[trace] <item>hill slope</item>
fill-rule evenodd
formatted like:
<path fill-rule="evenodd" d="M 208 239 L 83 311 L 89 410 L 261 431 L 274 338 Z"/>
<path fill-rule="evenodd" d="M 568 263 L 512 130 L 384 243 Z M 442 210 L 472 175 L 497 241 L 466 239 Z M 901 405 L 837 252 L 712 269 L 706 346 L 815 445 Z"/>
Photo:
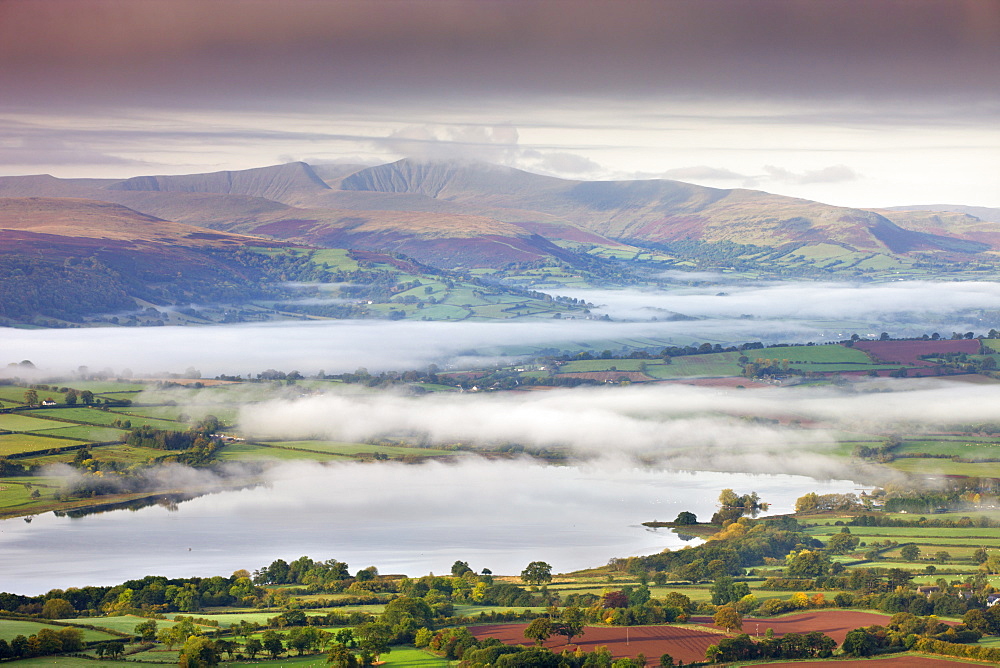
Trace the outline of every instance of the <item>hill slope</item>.
<path fill-rule="evenodd" d="M 715 189 L 669 180 L 609 181 L 590 182 L 560 179 L 491 164 L 463 162 L 423 162 L 406 159 L 378 166 L 325 165 L 317 170 L 300 162 L 255 169 L 177 176 L 142 176 L 119 181 L 63 180 L 45 176 L 0 177 L 0 195 L 78 197 L 119 203 L 148 215 L 218 230 L 245 233 L 322 246 L 405 253 L 425 263 L 447 268 L 503 268 L 514 263 L 568 263 L 582 268 L 605 258 L 633 258 L 647 251 L 686 258 L 691 263 L 704 266 L 737 266 L 741 257 L 760 270 L 773 269 L 781 258 L 794 257 L 801 275 L 813 270 L 866 272 L 917 261 L 978 262 L 987 251 L 1000 251 L 1000 234 L 993 225 L 961 213 L 857 209 L 830 205 L 757 191 Z"/>
<path fill-rule="evenodd" d="M 203 301 L 239 300 L 260 293 L 264 274 L 247 259 L 254 257 L 250 247 L 276 245 L 270 240 L 210 231 L 203 228 L 165 221 L 112 203 L 72 198 L 0 198 L 0 319 L 13 322 L 52 318 L 75 321 L 87 315 L 136 309 L 136 298 L 162 304 L 196 300 Z"/>
<path fill-rule="evenodd" d="M 905 229 L 877 212 L 833 206 L 751 190 L 722 190 L 667 180 L 583 182 L 558 179 L 490 165 L 464 165 L 453 163 L 423 163 L 405 159 L 390 164 L 369 168 L 340 180 L 340 189 L 401 194 L 417 194 L 467 206 L 474 210 L 479 208 L 531 210 L 554 216 L 607 237 L 632 244 L 695 240 L 712 243 L 725 241 L 762 246 L 774 246 L 834 243 L 859 251 L 902 253 L 920 250 L 976 253 L 989 248 L 980 242 L 960 243 L 943 235 Z"/>

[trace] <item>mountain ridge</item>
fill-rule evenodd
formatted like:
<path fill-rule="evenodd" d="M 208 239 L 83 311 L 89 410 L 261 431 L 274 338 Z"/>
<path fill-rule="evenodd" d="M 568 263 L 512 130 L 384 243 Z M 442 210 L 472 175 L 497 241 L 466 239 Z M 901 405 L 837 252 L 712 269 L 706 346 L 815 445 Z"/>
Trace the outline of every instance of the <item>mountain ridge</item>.
<path fill-rule="evenodd" d="M 893 258 L 910 257 L 972 258 L 1000 248 L 1000 231 L 969 214 L 841 207 L 754 190 L 711 188 L 674 180 L 582 181 L 539 175 L 510 167 L 466 161 L 424 161 L 405 159 L 377 166 L 327 165 L 322 176 L 304 161 L 244 170 L 169 176 L 140 176 L 119 180 L 64 180 L 49 176 L 0 177 L 0 194 L 67 196 L 117 202 L 147 214 L 222 231 L 264 235 L 299 243 L 399 252 L 442 267 L 501 267 L 514 263 L 570 260 L 591 251 L 613 258 L 645 248 L 669 252 L 678 244 L 731 244 L 808 255 L 817 247 L 837 247 L 845 253 Z"/>

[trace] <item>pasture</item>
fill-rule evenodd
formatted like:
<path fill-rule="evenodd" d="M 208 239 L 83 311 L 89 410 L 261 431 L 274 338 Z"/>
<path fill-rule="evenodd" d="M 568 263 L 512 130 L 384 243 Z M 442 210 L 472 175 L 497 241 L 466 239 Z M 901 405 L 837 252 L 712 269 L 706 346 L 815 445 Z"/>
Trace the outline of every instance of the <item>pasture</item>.
<path fill-rule="evenodd" d="M 45 419 L 41 417 L 35 417 L 19 413 L 7 413 L 5 414 L 0 414 L 0 431 L 29 432 L 33 431 L 46 430 L 63 426 L 66 424 L 59 422 Z"/>
<path fill-rule="evenodd" d="M 48 628 L 57 632 L 63 630 L 66 626 L 46 624 L 42 622 L 24 621 L 20 620 L 0 619 L 0 637 L 8 642 L 18 635 L 30 636 L 38 633 L 39 629 Z M 117 639 L 114 635 L 88 629 L 80 628 L 85 642 L 101 640 L 108 640 Z"/>
<path fill-rule="evenodd" d="M 16 434 L 0 434 L 0 457 L 7 457 L 13 455 L 38 452 L 43 453 L 53 449 L 57 450 L 68 446 L 81 445 L 85 441 L 50 438 L 34 434 L 14 433 Z"/>
<path fill-rule="evenodd" d="M 78 407 L 80 408 L 56 409 L 52 410 L 44 409 L 37 409 L 25 412 L 25 414 L 40 417 L 53 417 L 83 424 L 102 426 L 112 426 L 115 421 L 129 420 L 133 429 L 140 426 L 150 426 L 157 429 L 170 430 L 186 430 L 189 426 L 184 423 L 137 416 L 133 417 L 125 416 L 111 411 L 107 411 L 96 408 Z"/>

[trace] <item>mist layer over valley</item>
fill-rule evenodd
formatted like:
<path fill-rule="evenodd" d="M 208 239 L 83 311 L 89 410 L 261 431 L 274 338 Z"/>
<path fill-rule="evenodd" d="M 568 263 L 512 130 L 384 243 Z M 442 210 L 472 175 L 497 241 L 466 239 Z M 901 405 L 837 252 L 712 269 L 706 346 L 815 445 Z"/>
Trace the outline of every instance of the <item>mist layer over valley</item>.
<path fill-rule="evenodd" d="M 904 281 L 883 284 L 731 282 L 719 276 L 708 284 L 655 290 L 562 290 L 567 294 L 595 304 L 595 312 L 610 314 L 612 321 L 561 318 L 542 320 L 437 322 L 368 320 L 296 321 L 202 327 L 162 327 L 35 330 L 0 328 L 0 346 L 32 361 L 43 373 L 66 374 L 81 366 L 153 375 L 194 367 L 204 375 L 257 373 L 266 368 L 315 372 L 341 373 L 363 367 L 373 370 L 404 370 L 429 365 L 481 365 L 492 357 L 513 357 L 545 351 L 632 348 L 708 342 L 728 346 L 756 340 L 766 344 L 841 341 L 856 333 L 871 338 L 886 330 L 894 336 L 909 337 L 938 332 L 943 336 L 1000 327 L 1000 287 L 996 283 Z M 693 274 L 695 282 L 704 283 L 705 275 Z"/>
<path fill-rule="evenodd" d="M 809 490 L 844 493 L 856 488 L 850 481 L 818 482 L 808 477 L 679 472 L 636 465 L 620 458 L 605 458 L 586 464 L 554 467 L 527 460 L 491 461 L 471 456 L 453 464 L 431 463 L 416 466 L 393 463 L 320 465 L 312 463 L 286 463 L 268 470 L 266 486 L 207 495 L 170 508 L 154 506 L 131 512 L 106 513 L 74 519 L 47 514 L 28 524 L 19 519 L 0 522 L 4 545 L 0 590 L 34 594 L 56 587 L 114 583 L 152 573 L 170 576 L 209 575 L 262 567 L 277 558 L 291 560 L 303 555 L 344 560 L 355 569 L 375 564 L 381 573 L 443 573 L 458 558 L 498 573 L 517 573 L 528 561 L 544 559 L 561 571 L 597 565 L 624 554 L 645 554 L 682 546 L 685 542 L 669 531 L 655 532 L 638 525 L 643 521 L 675 517 L 683 509 L 708 517 L 719 488 L 755 489 L 773 504 L 773 512 L 789 512 L 796 496 Z"/>

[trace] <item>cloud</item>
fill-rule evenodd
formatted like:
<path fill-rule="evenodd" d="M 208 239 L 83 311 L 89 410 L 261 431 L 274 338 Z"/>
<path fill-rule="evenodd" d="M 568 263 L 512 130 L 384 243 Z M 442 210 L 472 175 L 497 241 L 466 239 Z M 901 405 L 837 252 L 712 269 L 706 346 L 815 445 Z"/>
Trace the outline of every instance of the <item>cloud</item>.
<path fill-rule="evenodd" d="M 407 127 L 394 131 L 381 143 L 400 156 L 428 160 L 457 159 L 506 163 L 516 156 L 518 149 L 518 130 L 509 124 L 490 127 L 475 125 L 464 125 L 442 126 L 423 125 Z"/>
<path fill-rule="evenodd" d="M 599 172 L 603 169 L 600 164 L 588 158 L 574 153 L 561 152 L 523 151 L 516 165 L 523 169 L 562 176 L 568 175 L 583 176 Z"/>
<path fill-rule="evenodd" d="M 48 3 L 3 3 L 0 25 L 0 57 L 7 65 L 0 79 L 16 100 L 37 93 L 52 96 L 63 87 L 92 100 L 114 92 L 116 101 L 179 98 L 195 104 L 202 95 L 214 104 L 233 96 L 235 106 L 249 95 L 275 98 L 327 90 L 332 100 L 362 91 L 444 98 L 461 90 L 503 98 L 528 91 L 578 95 L 582 92 L 659 94 L 667 90 L 687 94 L 733 91 L 764 97 L 895 96 L 946 97 L 962 90 L 978 99 L 995 97 L 1000 13 L 991 2 L 943 0 L 922 2 L 845 0 L 837 3 L 725 1 L 709 3 L 613 2 L 572 3 L 531 0 L 514 3 L 399 3 L 346 0 L 342 2 L 210 3 L 182 0 L 127 3 L 93 0 L 54 8 Z"/>
<path fill-rule="evenodd" d="M 662 176 L 669 179 L 702 181 L 700 180 L 717 181 L 744 181 L 753 178 L 747 175 L 738 173 L 726 168 L 703 166 L 694 166 L 690 167 L 678 168 L 665 171 Z"/>
<path fill-rule="evenodd" d="M 819 183 L 839 183 L 857 180 L 862 177 L 851 168 L 845 165 L 835 165 L 817 170 L 808 170 L 800 173 L 796 173 L 783 168 L 767 164 L 764 169 L 770 179 L 778 181 L 801 185 Z"/>

